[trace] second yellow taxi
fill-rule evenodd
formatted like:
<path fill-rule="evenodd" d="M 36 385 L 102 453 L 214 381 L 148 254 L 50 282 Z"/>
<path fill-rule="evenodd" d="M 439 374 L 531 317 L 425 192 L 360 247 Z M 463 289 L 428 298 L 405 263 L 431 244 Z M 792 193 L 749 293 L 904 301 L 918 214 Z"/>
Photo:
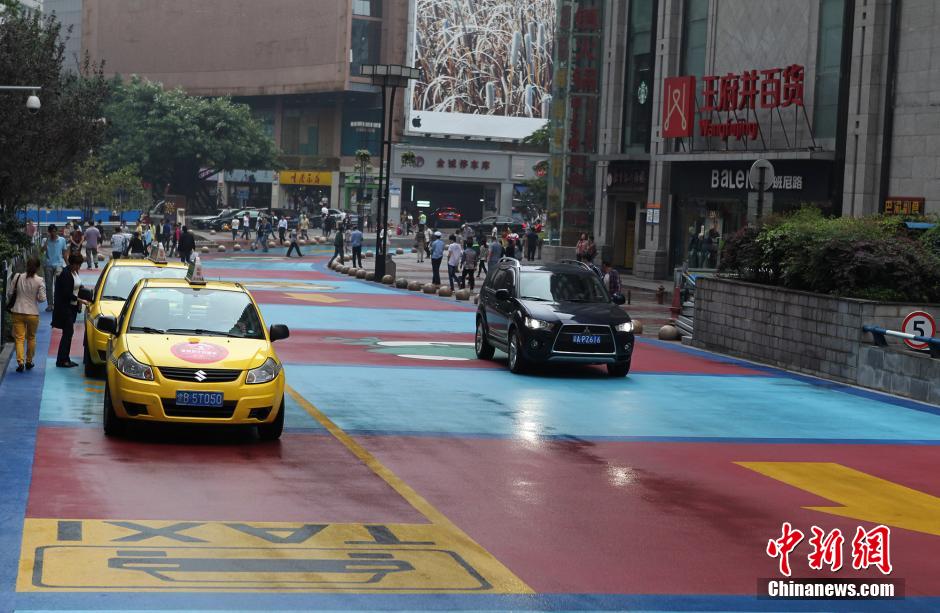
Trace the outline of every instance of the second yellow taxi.
<path fill-rule="evenodd" d="M 104 393 L 103 420 L 106 436 L 119 433 L 128 420 L 184 423 L 256 425 L 260 439 L 278 439 L 283 431 L 285 374 L 271 343 L 290 336 L 286 325 L 274 325 L 267 329 L 252 295 L 239 283 L 203 280 L 198 259 L 187 279 L 143 279 L 134 286 L 119 317 L 100 316 L 97 321 L 98 329 L 111 335 L 107 351 L 107 381 Z"/>

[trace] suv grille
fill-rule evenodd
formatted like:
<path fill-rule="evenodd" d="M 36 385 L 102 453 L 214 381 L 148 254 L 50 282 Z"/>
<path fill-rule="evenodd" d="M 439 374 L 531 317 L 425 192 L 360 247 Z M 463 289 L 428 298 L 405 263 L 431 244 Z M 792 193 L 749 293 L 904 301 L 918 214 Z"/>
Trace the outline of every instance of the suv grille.
<path fill-rule="evenodd" d="M 177 406 L 175 399 L 161 399 L 165 415 L 169 417 L 186 417 L 209 418 L 228 419 L 232 417 L 237 405 L 237 401 L 224 401 L 222 407 L 205 407 Z"/>
<path fill-rule="evenodd" d="M 157 367 L 164 378 L 179 381 L 183 381 L 193 383 L 217 383 L 236 381 L 242 373 L 242 370 L 222 369 L 193 368 Z M 200 371 L 202 375 L 197 375 Z"/>
<path fill-rule="evenodd" d="M 615 347 L 609 326 L 569 324 L 563 326 L 556 339 L 553 350 L 559 352 L 587 354 L 615 354 Z M 594 344 L 574 344 L 573 337 L 581 335 L 596 335 L 600 337 L 600 343 Z"/>

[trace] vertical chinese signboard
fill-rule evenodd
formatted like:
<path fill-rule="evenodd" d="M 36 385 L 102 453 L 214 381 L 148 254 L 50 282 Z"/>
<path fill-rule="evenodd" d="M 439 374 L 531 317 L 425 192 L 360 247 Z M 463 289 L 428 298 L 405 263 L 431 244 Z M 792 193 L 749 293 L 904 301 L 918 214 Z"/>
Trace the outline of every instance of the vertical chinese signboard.
<path fill-rule="evenodd" d="M 575 2 L 560 0 L 558 8 L 559 23 L 557 31 L 555 64 L 556 68 L 552 123 L 549 186 L 549 229 L 552 244 L 575 245 L 581 232 L 593 232 L 595 188 L 595 166 L 590 157 L 597 152 L 597 128 L 599 104 L 602 46 L 603 0 L 582 0 Z"/>

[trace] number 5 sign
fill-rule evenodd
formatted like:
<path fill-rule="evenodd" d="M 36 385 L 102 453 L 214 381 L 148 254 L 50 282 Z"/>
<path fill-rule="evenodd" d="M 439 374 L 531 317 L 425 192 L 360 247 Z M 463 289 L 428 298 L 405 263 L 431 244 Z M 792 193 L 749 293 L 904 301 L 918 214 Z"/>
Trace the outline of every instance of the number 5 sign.
<path fill-rule="evenodd" d="M 936 324 L 933 318 L 929 313 L 921 311 L 916 311 L 907 315 L 903 321 L 902 326 L 902 332 L 923 337 L 933 337 L 936 332 Z M 911 348 L 917 350 L 923 350 L 929 347 L 927 343 L 917 342 L 910 339 L 904 339 L 904 342 Z"/>

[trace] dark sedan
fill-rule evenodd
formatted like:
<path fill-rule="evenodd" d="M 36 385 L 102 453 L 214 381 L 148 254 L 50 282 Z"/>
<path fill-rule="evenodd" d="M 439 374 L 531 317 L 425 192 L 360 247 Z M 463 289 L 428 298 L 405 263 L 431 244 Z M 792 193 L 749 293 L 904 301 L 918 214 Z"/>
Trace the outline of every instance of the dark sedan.
<path fill-rule="evenodd" d="M 503 258 L 487 278 L 481 291 L 476 320 L 475 351 L 479 359 L 491 359 L 496 348 L 508 353 L 510 371 L 518 373 L 537 363 L 568 362 L 587 364 L 606 364 L 610 376 L 621 377 L 629 373 L 634 343 L 634 322 L 619 305 L 624 303 L 623 295 L 610 296 L 596 273 L 585 265 L 563 263 L 538 266 L 522 266 L 514 258 Z"/>

